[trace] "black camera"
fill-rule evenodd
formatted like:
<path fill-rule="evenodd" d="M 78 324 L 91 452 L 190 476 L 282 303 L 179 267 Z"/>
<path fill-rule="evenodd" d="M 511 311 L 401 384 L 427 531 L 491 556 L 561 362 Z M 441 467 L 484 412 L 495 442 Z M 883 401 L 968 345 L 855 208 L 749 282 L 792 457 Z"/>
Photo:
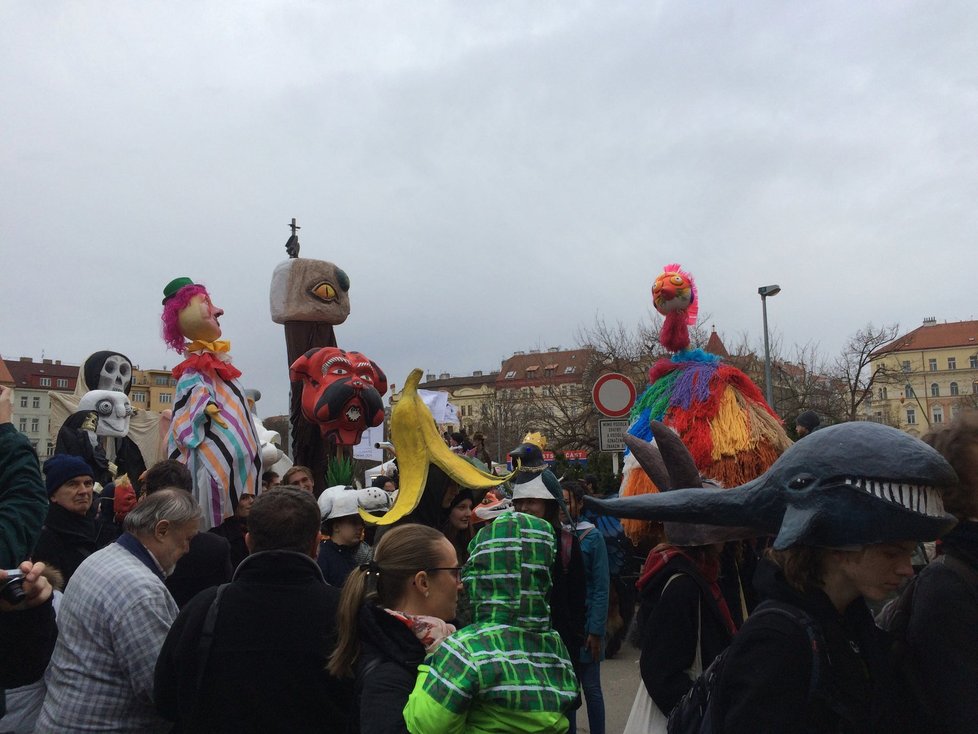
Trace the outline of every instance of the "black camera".
<path fill-rule="evenodd" d="M 26 599 L 26 594 L 23 588 L 23 582 L 24 574 L 20 569 L 6 570 L 7 579 L 0 581 L 0 599 L 11 605 L 18 605 Z"/>

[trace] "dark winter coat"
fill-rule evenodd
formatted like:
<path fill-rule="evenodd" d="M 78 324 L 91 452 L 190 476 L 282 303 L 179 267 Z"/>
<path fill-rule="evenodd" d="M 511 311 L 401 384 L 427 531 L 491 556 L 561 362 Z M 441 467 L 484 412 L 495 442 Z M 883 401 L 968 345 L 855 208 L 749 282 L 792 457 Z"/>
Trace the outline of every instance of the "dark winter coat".
<path fill-rule="evenodd" d="M 358 631 L 361 647 L 356 667 L 355 721 L 351 727 L 351 734 L 407 734 L 402 712 L 416 681 L 418 667 L 425 659 L 425 649 L 414 633 L 405 624 L 376 605 L 366 604 L 359 610 Z"/>
<path fill-rule="evenodd" d="M 341 546 L 328 539 L 321 541 L 317 561 L 327 583 L 338 588 L 342 586 L 348 576 L 357 565 L 357 552 L 359 545 L 349 546 Z"/>
<path fill-rule="evenodd" d="M 571 655 L 582 647 L 586 639 L 586 610 L 587 598 L 586 571 L 579 541 L 571 531 L 567 530 L 555 531 L 557 553 L 551 570 L 552 588 L 550 600 L 552 627 L 560 636 Z"/>
<path fill-rule="evenodd" d="M 716 701 L 721 720 L 719 730 L 726 734 L 866 734 L 878 732 L 889 734 L 903 731 L 897 712 L 896 684 L 888 667 L 884 633 L 877 629 L 863 598 L 856 599 L 841 615 L 822 590 L 803 594 L 788 585 L 776 563 L 761 559 L 755 573 L 755 586 L 763 600 L 772 599 L 804 610 L 815 621 L 823 642 L 822 671 L 815 695 L 809 699 L 813 657 L 812 646 L 804 627 L 787 618 L 772 613 L 750 617 L 732 641 L 717 688 Z"/>
<path fill-rule="evenodd" d="M 221 525 L 210 529 L 209 532 L 224 538 L 228 541 L 230 548 L 230 560 L 233 570 L 248 556 L 249 552 L 244 537 L 247 530 L 247 518 L 232 516 L 223 521 Z"/>
<path fill-rule="evenodd" d="M 923 734 L 925 725 L 932 727 L 929 731 L 957 734 L 974 732 L 978 724 L 978 588 L 952 568 L 933 562 L 920 572 L 914 596 L 913 610 L 908 631 L 908 639 L 912 652 L 911 662 L 916 664 L 925 697 L 930 704 L 918 726 Z M 942 540 L 946 554 L 966 563 L 978 574 L 978 522 L 962 521 Z"/>
<path fill-rule="evenodd" d="M 693 666 L 699 634 L 701 663 L 703 671 L 731 642 L 731 632 L 707 582 L 691 560 L 682 554 L 671 558 L 641 589 L 639 617 L 641 647 L 640 670 L 647 691 L 660 710 L 667 715 L 693 684 L 687 671 Z"/>
<path fill-rule="evenodd" d="M 154 699 L 162 716 L 179 723 L 176 731 L 239 734 L 330 732 L 345 734 L 349 715 L 351 687 L 329 676 L 325 666 L 333 648 L 339 592 L 326 584 L 312 558 L 289 551 L 269 551 L 250 555 L 240 566 L 233 581 L 222 594 L 202 692 L 196 689 L 201 629 L 218 589 L 209 589 L 199 594 L 180 612 L 163 645 L 156 667 Z M 197 701 L 205 702 L 198 710 Z"/>
<path fill-rule="evenodd" d="M 184 608 L 199 592 L 230 581 L 233 571 L 231 564 L 229 544 L 227 540 L 211 533 L 197 533 L 191 541 L 189 551 L 178 561 L 174 571 L 166 580 L 165 584 L 179 607 Z"/>
<path fill-rule="evenodd" d="M 7 569 L 14 568 L 26 559 L 35 546 L 48 510 L 48 499 L 36 452 L 27 438 L 9 423 L 2 423 L 0 427 L 0 567 Z"/>
<path fill-rule="evenodd" d="M 0 669 L 0 688 L 15 688 L 36 682 L 44 675 L 57 640 L 58 631 L 51 599 L 42 604 L 20 611 L 12 611 L 0 613 Z M 6 706 L 4 690 L 0 689 L 0 719 L 6 713 Z"/>
<path fill-rule="evenodd" d="M 115 541 L 120 534 L 119 529 L 113 524 L 104 522 L 90 515 L 80 515 L 56 504 L 51 504 L 40 537 L 32 555 L 33 560 L 43 562 L 58 569 L 62 572 L 66 585 L 80 564 L 91 554 Z"/>

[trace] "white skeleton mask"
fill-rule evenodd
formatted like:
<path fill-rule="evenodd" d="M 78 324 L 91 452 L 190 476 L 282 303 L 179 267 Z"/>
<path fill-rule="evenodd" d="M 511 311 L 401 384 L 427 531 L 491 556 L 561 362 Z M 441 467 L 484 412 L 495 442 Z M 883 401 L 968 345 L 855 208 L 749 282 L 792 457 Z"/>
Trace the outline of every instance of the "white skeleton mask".
<path fill-rule="evenodd" d="M 128 434 L 132 408 L 129 399 L 124 393 L 110 390 L 94 390 L 85 394 L 81 399 L 78 407 L 79 411 L 88 410 L 95 411 L 99 417 L 96 433 L 100 436 L 123 437 Z"/>
<path fill-rule="evenodd" d="M 98 390 L 108 390 L 126 393 L 131 384 L 132 376 L 132 366 L 126 358 L 119 354 L 113 354 L 106 359 L 100 371 L 98 386 Z"/>

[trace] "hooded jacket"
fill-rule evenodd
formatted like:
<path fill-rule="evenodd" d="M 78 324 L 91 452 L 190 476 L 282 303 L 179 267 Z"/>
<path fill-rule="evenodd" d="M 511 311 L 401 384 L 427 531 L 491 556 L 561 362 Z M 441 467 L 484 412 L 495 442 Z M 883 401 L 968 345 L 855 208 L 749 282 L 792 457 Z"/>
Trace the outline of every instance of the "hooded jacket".
<path fill-rule="evenodd" d="M 810 693 L 813 659 L 812 643 L 803 626 L 777 615 L 750 616 L 731 644 L 714 694 L 722 720 L 717 729 L 727 734 L 867 734 L 874 732 L 898 733 L 905 730 L 895 681 L 886 658 L 884 633 L 877 628 L 863 598 L 856 599 L 840 614 L 822 590 L 801 593 L 789 585 L 779 566 L 764 558 L 759 564 L 753 581 L 763 599 L 799 608 L 810 616 L 822 636 L 822 668 L 814 693 Z"/>
<path fill-rule="evenodd" d="M 471 555 L 462 578 L 473 604 L 473 624 L 446 639 L 419 669 L 419 677 L 403 713 L 409 731 L 417 734 L 470 732 L 475 734 L 531 732 L 545 734 L 567 732 L 566 712 L 578 702 L 578 684 L 569 655 L 558 634 L 551 627 L 547 596 L 550 590 L 550 569 L 555 553 L 552 528 L 547 522 L 524 513 L 506 513 L 479 532 L 471 546 Z"/>

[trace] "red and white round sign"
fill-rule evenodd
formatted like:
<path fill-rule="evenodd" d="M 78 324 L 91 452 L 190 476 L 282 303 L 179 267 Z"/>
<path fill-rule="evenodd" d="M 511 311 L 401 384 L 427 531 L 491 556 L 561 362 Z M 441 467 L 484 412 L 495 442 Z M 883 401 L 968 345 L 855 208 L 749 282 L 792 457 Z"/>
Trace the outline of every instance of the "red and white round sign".
<path fill-rule="evenodd" d="M 619 373 L 606 373 L 597 379 L 592 390 L 593 403 L 601 413 L 609 417 L 616 418 L 627 416 L 636 401 L 636 389 L 634 383 L 627 377 Z"/>

